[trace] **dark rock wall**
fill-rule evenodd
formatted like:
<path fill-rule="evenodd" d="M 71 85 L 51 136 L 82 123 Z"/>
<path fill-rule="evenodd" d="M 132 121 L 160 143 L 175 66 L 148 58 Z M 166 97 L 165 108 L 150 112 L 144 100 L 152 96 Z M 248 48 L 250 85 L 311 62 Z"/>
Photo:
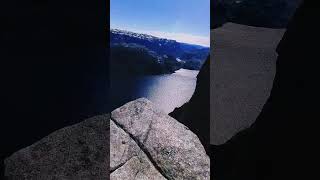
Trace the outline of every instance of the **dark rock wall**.
<path fill-rule="evenodd" d="M 2 108 L 0 123 L 1 160 L 12 153 L 31 144 L 55 130 L 80 121 L 88 117 L 108 111 L 107 99 L 108 81 L 108 68 L 106 47 L 107 38 L 105 28 L 109 26 L 106 14 L 106 1 L 70 1 L 50 0 L 24 1 L 12 0 L 1 2 L 0 11 L 0 21 L 2 25 L 0 32 L 0 55 L 1 63 L 0 67 L 1 87 L 0 93 Z"/>

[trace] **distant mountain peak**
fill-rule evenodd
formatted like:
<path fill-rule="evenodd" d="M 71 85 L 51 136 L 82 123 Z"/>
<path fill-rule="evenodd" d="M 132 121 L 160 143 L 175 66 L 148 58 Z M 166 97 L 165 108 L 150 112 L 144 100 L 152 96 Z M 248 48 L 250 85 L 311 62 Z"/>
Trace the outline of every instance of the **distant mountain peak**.
<path fill-rule="evenodd" d="M 124 35 L 136 38 L 143 39 L 151 41 L 154 40 L 163 41 L 172 42 L 176 42 L 176 40 L 174 40 L 163 38 L 158 37 L 142 33 L 139 33 L 126 30 L 116 29 L 114 28 L 109 30 L 111 31 L 109 32 L 120 35 Z M 161 46 L 161 43 L 158 44 Z"/>

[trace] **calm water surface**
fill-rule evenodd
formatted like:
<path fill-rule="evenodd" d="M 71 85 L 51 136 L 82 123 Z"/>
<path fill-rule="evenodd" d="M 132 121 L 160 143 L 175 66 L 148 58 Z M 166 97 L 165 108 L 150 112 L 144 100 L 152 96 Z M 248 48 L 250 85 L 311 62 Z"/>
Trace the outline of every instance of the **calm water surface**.
<path fill-rule="evenodd" d="M 172 74 L 158 75 L 153 75 L 130 78 L 111 78 L 111 103 L 113 109 L 119 107 L 127 102 L 134 100 L 141 97 L 144 97 L 150 100 L 166 113 L 173 112 L 174 108 L 179 107 L 190 100 L 195 90 L 196 84 L 196 77 L 199 71 L 191 70 L 181 69 Z"/>

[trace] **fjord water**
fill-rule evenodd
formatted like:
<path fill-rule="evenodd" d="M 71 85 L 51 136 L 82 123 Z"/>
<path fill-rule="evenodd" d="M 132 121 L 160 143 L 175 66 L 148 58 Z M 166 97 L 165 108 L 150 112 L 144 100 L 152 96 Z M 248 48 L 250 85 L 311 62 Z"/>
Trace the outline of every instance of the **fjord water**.
<path fill-rule="evenodd" d="M 196 77 L 199 71 L 194 70 L 180 69 L 171 74 L 155 75 L 151 75 L 132 77 L 127 77 L 111 76 L 110 92 L 111 106 L 112 110 L 119 107 L 128 102 L 134 100 L 138 98 L 144 97 L 148 99 L 165 112 L 168 113 L 172 112 L 174 108 L 179 107 L 190 100 L 195 90 L 196 84 Z"/>

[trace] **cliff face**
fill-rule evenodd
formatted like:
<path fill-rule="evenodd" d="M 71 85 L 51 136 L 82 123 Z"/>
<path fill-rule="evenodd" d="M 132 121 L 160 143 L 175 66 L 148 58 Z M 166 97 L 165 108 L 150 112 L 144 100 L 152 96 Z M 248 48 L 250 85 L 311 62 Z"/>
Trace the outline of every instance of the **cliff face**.
<path fill-rule="evenodd" d="M 317 126 L 314 117 L 318 117 L 318 113 L 314 105 L 314 98 L 318 99 L 318 89 L 315 82 L 319 81 L 318 76 L 314 76 L 316 71 L 314 57 L 318 56 L 318 47 L 313 45 L 319 41 L 319 27 L 312 24 L 319 19 L 319 14 L 312 1 L 305 1 L 297 11 L 289 25 L 277 49 L 279 55 L 277 61 L 276 74 L 271 93 L 256 121 L 250 128 L 239 133 L 224 145 L 216 146 L 212 146 L 212 150 L 214 154 L 215 174 L 215 179 L 244 179 L 248 180 L 261 179 L 298 179 L 296 178 L 308 179 L 316 174 L 312 166 L 314 159 L 318 153 L 313 150 L 318 144 L 318 140 L 313 134 L 314 130 Z"/>
<path fill-rule="evenodd" d="M 169 115 L 173 117 L 193 131 L 197 135 L 204 146 L 208 154 L 209 153 L 210 133 L 210 98 L 209 100 L 210 94 L 210 56 L 208 56 L 197 77 L 197 83 L 195 91 L 192 97 L 189 102 L 185 103 L 184 105 L 179 108 L 177 108 L 172 112 Z"/>
<path fill-rule="evenodd" d="M 244 24 L 252 26 L 266 27 L 273 28 L 285 28 L 295 10 L 303 0 L 217 0 L 212 3 L 211 12 L 212 12 L 211 19 L 211 28 L 216 28 L 227 22 L 231 22 L 240 24 Z"/>

